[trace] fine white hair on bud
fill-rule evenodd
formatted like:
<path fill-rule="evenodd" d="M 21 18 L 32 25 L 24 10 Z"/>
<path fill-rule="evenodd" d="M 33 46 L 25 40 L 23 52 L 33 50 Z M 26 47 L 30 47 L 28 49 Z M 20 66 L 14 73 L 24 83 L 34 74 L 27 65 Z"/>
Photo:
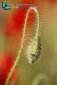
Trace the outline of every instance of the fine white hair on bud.
<path fill-rule="evenodd" d="M 26 56 L 28 60 L 29 63 L 32 64 L 30 63 L 35 63 L 38 59 L 40 55 L 41 51 L 41 47 L 40 38 L 38 36 L 38 40 L 35 36 L 31 41 L 29 45 L 27 47 L 26 52 Z"/>

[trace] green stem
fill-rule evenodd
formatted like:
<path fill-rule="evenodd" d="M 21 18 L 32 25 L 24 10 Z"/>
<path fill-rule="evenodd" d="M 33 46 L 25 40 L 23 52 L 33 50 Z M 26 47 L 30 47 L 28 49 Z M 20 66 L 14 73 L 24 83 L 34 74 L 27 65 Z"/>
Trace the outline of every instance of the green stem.
<path fill-rule="evenodd" d="M 38 20 L 37 26 L 36 37 L 37 39 L 39 27 L 39 14 L 36 8 L 35 7 L 31 7 L 27 10 L 29 11 L 27 12 L 24 24 L 24 28 L 23 33 L 22 40 L 21 44 L 20 49 L 18 52 L 18 54 L 14 64 L 11 69 L 11 71 L 10 71 L 6 80 L 5 85 L 9 85 L 8 84 L 13 73 L 20 58 L 23 47 L 25 38 L 26 31 L 26 27 L 28 19 L 29 14 L 31 10 L 34 10 L 35 14 L 36 12 L 37 18 L 37 22 Z"/>

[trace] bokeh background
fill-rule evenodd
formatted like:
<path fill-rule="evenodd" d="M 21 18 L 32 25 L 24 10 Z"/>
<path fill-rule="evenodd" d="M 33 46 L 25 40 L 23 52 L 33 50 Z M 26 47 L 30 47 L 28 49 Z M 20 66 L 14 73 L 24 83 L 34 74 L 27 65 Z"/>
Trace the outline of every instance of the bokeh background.
<path fill-rule="evenodd" d="M 26 58 L 25 51 L 26 53 L 26 48 L 27 44 L 31 38 L 34 36 L 36 27 L 35 13 L 34 15 L 33 10 L 30 14 L 28 19 L 27 30 L 26 35 L 25 44 L 23 48 L 22 54 L 21 56 L 18 64 L 15 71 L 14 72 L 11 79 L 9 83 L 9 85 L 57 85 L 57 0 L 4 0 L 10 7 L 13 4 L 23 4 L 27 5 L 27 4 L 31 5 L 36 6 L 39 12 L 40 16 L 40 36 L 42 48 L 40 57 L 39 61 L 34 64 L 29 64 Z M 0 0 L 0 85 L 4 85 L 6 79 L 8 74 L 9 73 L 12 66 L 17 56 L 19 48 L 20 48 L 22 35 L 24 23 L 25 18 L 28 8 L 15 8 L 10 10 L 6 10 L 2 9 L 2 4 L 3 0 Z"/>

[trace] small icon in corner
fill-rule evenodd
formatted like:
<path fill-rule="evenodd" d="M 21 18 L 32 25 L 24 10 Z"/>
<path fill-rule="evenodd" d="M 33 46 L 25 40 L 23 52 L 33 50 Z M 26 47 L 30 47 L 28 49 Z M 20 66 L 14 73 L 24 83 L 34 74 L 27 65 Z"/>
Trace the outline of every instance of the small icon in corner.
<path fill-rule="evenodd" d="M 5 10 L 10 10 L 12 8 L 5 3 L 6 2 L 2 2 L 2 8 Z"/>

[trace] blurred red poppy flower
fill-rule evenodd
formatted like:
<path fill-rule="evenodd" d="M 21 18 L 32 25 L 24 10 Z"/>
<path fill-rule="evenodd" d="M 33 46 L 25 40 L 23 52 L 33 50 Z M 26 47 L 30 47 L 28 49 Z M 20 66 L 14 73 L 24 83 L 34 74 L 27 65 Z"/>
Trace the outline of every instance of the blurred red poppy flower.
<path fill-rule="evenodd" d="M 21 9 L 23 10 L 18 9 L 14 11 L 13 11 L 12 15 L 8 20 L 8 21 L 5 26 L 5 33 L 7 36 L 11 36 L 19 33 L 21 34 L 22 30 L 25 17 L 26 13 L 26 9 Z M 10 16 L 10 15 L 9 14 L 9 16 Z"/>
<path fill-rule="evenodd" d="M 14 55 L 10 54 L 6 53 L 8 54 L 0 55 L 0 85 L 4 85 L 5 83 L 6 77 L 7 79 L 8 73 L 9 73 L 11 68 L 13 64 L 13 56 Z M 16 77 L 16 69 L 12 76 L 10 80 L 17 78 Z"/>

